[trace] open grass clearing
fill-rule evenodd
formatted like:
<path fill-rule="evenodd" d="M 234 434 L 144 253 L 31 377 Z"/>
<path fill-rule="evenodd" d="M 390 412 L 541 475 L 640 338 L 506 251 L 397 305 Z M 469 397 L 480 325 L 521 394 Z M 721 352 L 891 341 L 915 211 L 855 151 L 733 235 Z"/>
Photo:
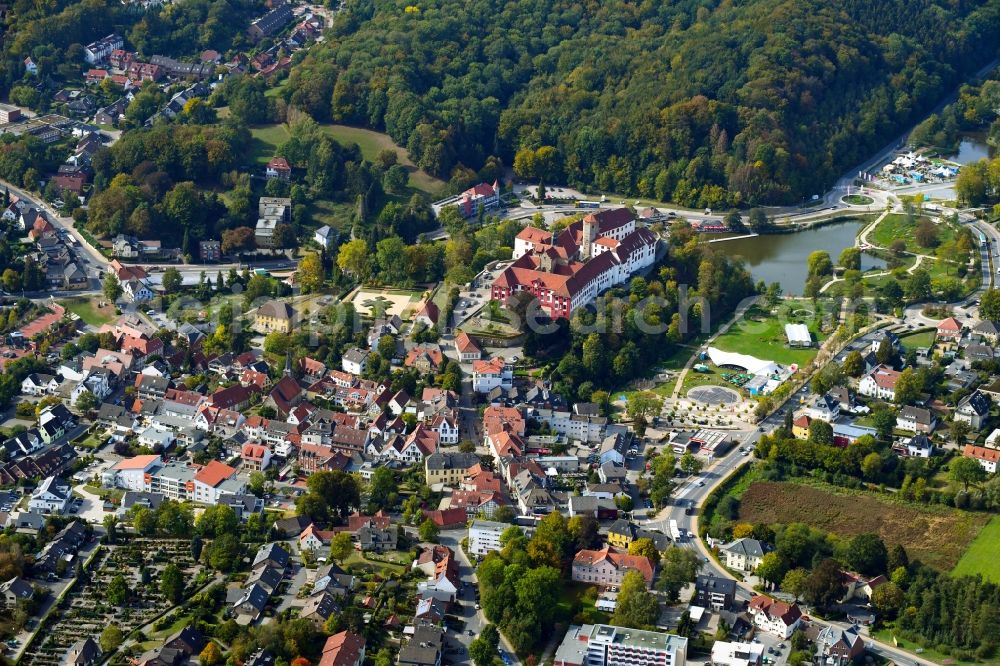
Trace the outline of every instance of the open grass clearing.
<path fill-rule="evenodd" d="M 115 316 L 115 307 L 102 298 L 73 297 L 59 301 L 67 310 L 79 316 L 88 325 L 98 327 L 111 321 Z M 104 307 L 98 307 L 102 301 L 106 303 Z"/>
<path fill-rule="evenodd" d="M 919 254 L 934 254 L 934 248 L 926 248 L 919 245 L 916 240 L 916 227 L 923 219 L 931 219 L 935 224 L 938 234 L 938 243 L 945 243 L 955 238 L 958 229 L 946 221 L 918 216 L 911 218 L 904 214 L 898 213 L 887 214 L 870 234 L 870 240 L 876 245 L 886 248 L 890 247 L 894 241 L 901 240 L 905 242 L 907 251 Z"/>
<path fill-rule="evenodd" d="M 908 349 L 915 349 L 925 347 L 929 347 L 933 345 L 935 338 L 935 330 L 928 330 L 909 334 L 901 337 L 900 342 Z"/>
<path fill-rule="evenodd" d="M 415 313 L 424 293 L 419 291 L 362 288 L 356 292 L 352 302 L 356 311 L 364 316 L 374 316 L 375 312 L 380 310 L 387 316 L 399 315 L 403 320 L 408 319 Z"/>
<path fill-rule="evenodd" d="M 374 161 L 382 150 L 389 149 L 396 152 L 398 163 L 406 169 L 409 175 L 408 184 L 410 188 L 436 196 L 444 191 L 446 183 L 418 168 L 410 159 L 406 148 L 397 145 L 389 135 L 363 128 L 334 124 L 322 124 L 320 129 L 342 144 L 357 144 L 364 158 L 369 161 Z M 287 125 L 280 123 L 257 126 L 251 130 L 253 141 L 251 152 L 256 163 L 265 164 L 274 156 L 278 147 L 288 140 L 290 135 Z"/>
<path fill-rule="evenodd" d="M 982 530 L 962 556 L 951 573 L 957 576 L 981 574 L 985 579 L 1000 583 L 1000 567 L 997 563 L 997 557 L 1000 552 L 1000 516 L 994 516 Z"/>
<path fill-rule="evenodd" d="M 742 319 L 731 326 L 727 332 L 717 338 L 712 346 L 724 351 L 750 355 L 760 359 L 768 360 L 787 365 L 793 364 L 806 365 L 814 358 L 817 352 L 817 346 L 824 338 L 814 317 L 815 309 L 810 301 L 793 301 L 783 303 L 770 311 L 756 306 L 750 309 Z M 788 346 L 784 328 L 787 323 L 805 323 L 813 336 L 814 346 L 807 348 L 793 348 Z"/>
<path fill-rule="evenodd" d="M 989 519 L 989 515 L 967 512 L 940 506 L 924 506 L 892 501 L 864 491 L 850 491 L 823 485 L 805 485 L 793 482 L 760 482 L 752 484 L 742 496 L 739 517 L 742 522 L 775 524 L 798 522 L 845 537 L 871 532 L 879 534 L 887 545 L 903 544 L 912 560 L 919 560 L 941 571 L 951 571 Z"/>

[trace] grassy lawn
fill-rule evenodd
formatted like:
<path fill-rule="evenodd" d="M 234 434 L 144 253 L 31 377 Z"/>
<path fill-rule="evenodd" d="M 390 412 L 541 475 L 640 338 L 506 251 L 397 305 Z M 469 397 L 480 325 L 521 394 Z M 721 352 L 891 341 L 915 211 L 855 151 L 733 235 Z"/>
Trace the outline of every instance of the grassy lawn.
<path fill-rule="evenodd" d="M 556 615 L 561 621 L 594 624 L 607 624 L 610 620 L 612 614 L 597 610 L 595 606 L 597 595 L 597 589 L 592 586 L 580 583 L 569 583 L 563 585 L 560 591 Z"/>
<path fill-rule="evenodd" d="M 963 660 L 936 650 L 930 646 L 924 646 L 913 641 L 904 639 L 897 635 L 892 628 L 884 628 L 870 632 L 877 640 L 891 645 L 895 639 L 898 648 L 926 660 L 940 664 L 998 664 L 996 659 L 983 662 L 978 662 Z"/>
<path fill-rule="evenodd" d="M 869 205 L 874 203 L 874 199 L 865 195 L 854 194 L 843 197 L 843 201 L 848 204 L 853 205 Z"/>
<path fill-rule="evenodd" d="M 92 449 L 97 449 L 104 444 L 105 438 L 104 438 L 92 433 L 82 440 L 74 442 L 75 446 Z"/>
<path fill-rule="evenodd" d="M 819 332 L 817 323 L 813 319 L 814 310 L 810 301 L 795 301 L 791 306 L 791 316 L 786 316 L 788 305 L 784 304 L 770 312 L 756 306 L 750 310 L 744 318 L 732 326 L 727 332 L 716 339 L 713 346 L 724 351 L 745 354 L 787 365 L 796 363 L 801 366 L 807 364 L 815 357 L 817 350 L 815 346 L 810 348 L 790 348 L 786 343 L 784 327 L 785 323 L 805 323 L 813 335 L 814 340 L 817 345 L 822 342 L 824 336 Z"/>
<path fill-rule="evenodd" d="M 112 320 L 115 315 L 115 310 L 113 306 L 107 306 L 103 308 L 98 308 L 98 301 L 92 298 L 77 297 L 61 300 L 60 304 L 64 306 L 67 310 L 79 316 L 87 325 L 98 327 Z"/>
<path fill-rule="evenodd" d="M 371 560 L 367 559 L 360 551 L 354 550 L 351 554 L 344 562 L 344 566 L 354 570 L 381 571 L 392 573 L 403 573 L 406 569 L 405 565 Z"/>
<path fill-rule="evenodd" d="M 903 336 L 900 338 L 900 342 L 908 349 L 912 349 L 924 347 L 929 347 L 934 343 L 935 337 L 935 330 L 928 330 Z"/>
<path fill-rule="evenodd" d="M 962 556 L 951 573 L 957 576 L 981 574 L 984 578 L 1000 583 L 1000 569 L 997 565 L 997 555 L 1000 551 L 1000 516 L 994 516 L 990 522 L 981 530 L 979 534 Z"/>
<path fill-rule="evenodd" d="M 870 236 L 871 241 L 876 245 L 887 248 L 897 239 L 903 240 L 906 244 L 906 250 L 921 254 L 933 254 L 935 248 L 925 248 L 918 245 L 915 238 L 915 230 L 918 223 L 923 219 L 928 218 L 915 217 L 913 221 L 908 221 L 906 214 L 888 214 L 883 221 L 874 229 Z M 940 244 L 954 239 L 956 232 L 955 226 L 942 221 L 935 225 L 938 231 L 938 237 Z"/>
<path fill-rule="evenodd" d="M 446 183 L 420 169 L 410 160 L 406 149 L 398 145 L 386 134 L 367 129 L 343 125 L 327 124 L 321 126 L 324 132 L 343 144 L 357 144 L 366 160 L 374 161 L 381 150 L 390 149 L 397 153 L 399 164 L 406 168 L 409 174 L 408 184 L 410 188 L 435 196 L 444 190 Z M 260 126 L 251 130 L 253 141 L 252 152 L 257 163 L 265 164 L 274 156 L 276 149 L 290 137 L 287 125 L 280 123 Z M 278 94 L 271 89 L 268 93 Z"/>
<path fill-rule="evenodd" d="M 741 522 L 788 523 L 799 522 L 845 537 L 871 532 L 879 534 L 887 545 L 901 543 L 913 559 L 918 559 L 941 571 L 951 571 L 969 546 L 978 536 L 989 519 L 988 515 L 972 513 L 940 506 L 927 506 L 893 501 L 889 498 L 862 491 L 850 491 L 819 483 L 773 482 L 759 482 L 751 485 L 741 499 L 739 518 Z"/>
<path fill-rule="evenodd" d="M 252 151 L 256 162 L 262 164 L 267 164 L 274 155 L 278 147 L 288 140 L 290 136 L 286 126 L 280 123 L 278 124 L 266 125 L 251 129 L 251 133 L 253 141 Z"/>
<path fill-rule="evenodd" d="M 686 396 L 688 391 L 692 388 L 705 385 L 720 386 L 730 388 L 742 393 L 739 387 L 725 380 L 722 375 L 725 372 L 733 372 L 730 370 L 724 370 L 717 367 L 707 361 L 699 361 L 710 369 L 709 373 L 696 372 L 694 369 L 689 370 L 682 383 L 681 396 Z M 673 389 L 673 384 L 670 384 L 670 388 Z"/>

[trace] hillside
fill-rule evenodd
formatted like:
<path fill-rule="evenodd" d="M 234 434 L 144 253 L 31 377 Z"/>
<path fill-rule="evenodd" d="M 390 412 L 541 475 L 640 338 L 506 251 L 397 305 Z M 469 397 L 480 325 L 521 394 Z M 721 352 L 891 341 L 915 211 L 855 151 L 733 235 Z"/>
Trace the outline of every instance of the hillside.
<path fill-rule="evenodd" d="M 814 193 L 929 110 L 957 81 L 995 56 L 984 44 L 998 44 L 1000 6 L 988 1 L 899 0 L 677 0 L 673 2 L 526 0 L 498 3 L 481 0 L 351 0 L 326 45 L 315 49 L 295 67 L 282 94 L 317 118 L 385 130 L 425 170 L 445 179 L 487 166 L 495 173 L 495 155 L 523 176 L 673 200 L 690 206 L 793 202 Z"/>

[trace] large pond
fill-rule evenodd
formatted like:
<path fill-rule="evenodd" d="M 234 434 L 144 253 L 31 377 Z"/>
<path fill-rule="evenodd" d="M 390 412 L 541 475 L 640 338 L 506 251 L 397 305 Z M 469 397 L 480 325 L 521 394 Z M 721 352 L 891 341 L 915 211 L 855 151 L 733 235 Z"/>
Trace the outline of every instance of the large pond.
<path fill-rule="evenodd" d="M 778 282 L 786 294 L 799 295 L 803 293 L 807 272 L 807 258 L 812 251 L 821 250 L 828 252 L 835 265 L 842 250 L 852 245 L 862 223 L 858 220 L 841 222 L 787 234 L 773 234 L 712 243 L 714 249 L 733 256 L 740 256 L 745 259 L 755 281 L 763 280 L 767 284 Z M 875 258 L 862 253 L 862 270 L 884 267 L 884 263 Z"/>
<path fill-rule="evenodd" d="M 957 153 L 949 156 L 945 156 L 946 158 L 963 165 L 976 162 L 984 158 L 993 157 L 996 153 L 986 141 L 986 137 L 985 133 L 976 133 L 974 134 L 964 135 L 961 139 Z"/>

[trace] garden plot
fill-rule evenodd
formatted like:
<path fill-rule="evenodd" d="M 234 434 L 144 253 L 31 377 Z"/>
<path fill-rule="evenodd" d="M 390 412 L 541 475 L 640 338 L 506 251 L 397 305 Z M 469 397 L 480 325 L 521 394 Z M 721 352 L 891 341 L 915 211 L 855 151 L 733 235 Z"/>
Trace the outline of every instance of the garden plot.
<path fill-rule="evenodd" d="M 134 539 L 126 543 L 100 547 L 87 571 L 57 607 L 53 609 L 19 663 L 30 665 L 58 666 L 71 646 L 80 639 L 90 636 L 96 640 L 104 629 L 111 624 L 119 626 L 125 635 L 146 625 L 172 606 L 160 592 L 159 576 L 165 566 L 172 562 L 182 569 L 186 581 L 193 581 L 204 568 L 192 560 L 188 541 L 161 539 Z M 114 606 L 106 600 L 105 595 L 111 581 L 119 573 L 125 577 L 130 596 L 125 606 Z"/>

